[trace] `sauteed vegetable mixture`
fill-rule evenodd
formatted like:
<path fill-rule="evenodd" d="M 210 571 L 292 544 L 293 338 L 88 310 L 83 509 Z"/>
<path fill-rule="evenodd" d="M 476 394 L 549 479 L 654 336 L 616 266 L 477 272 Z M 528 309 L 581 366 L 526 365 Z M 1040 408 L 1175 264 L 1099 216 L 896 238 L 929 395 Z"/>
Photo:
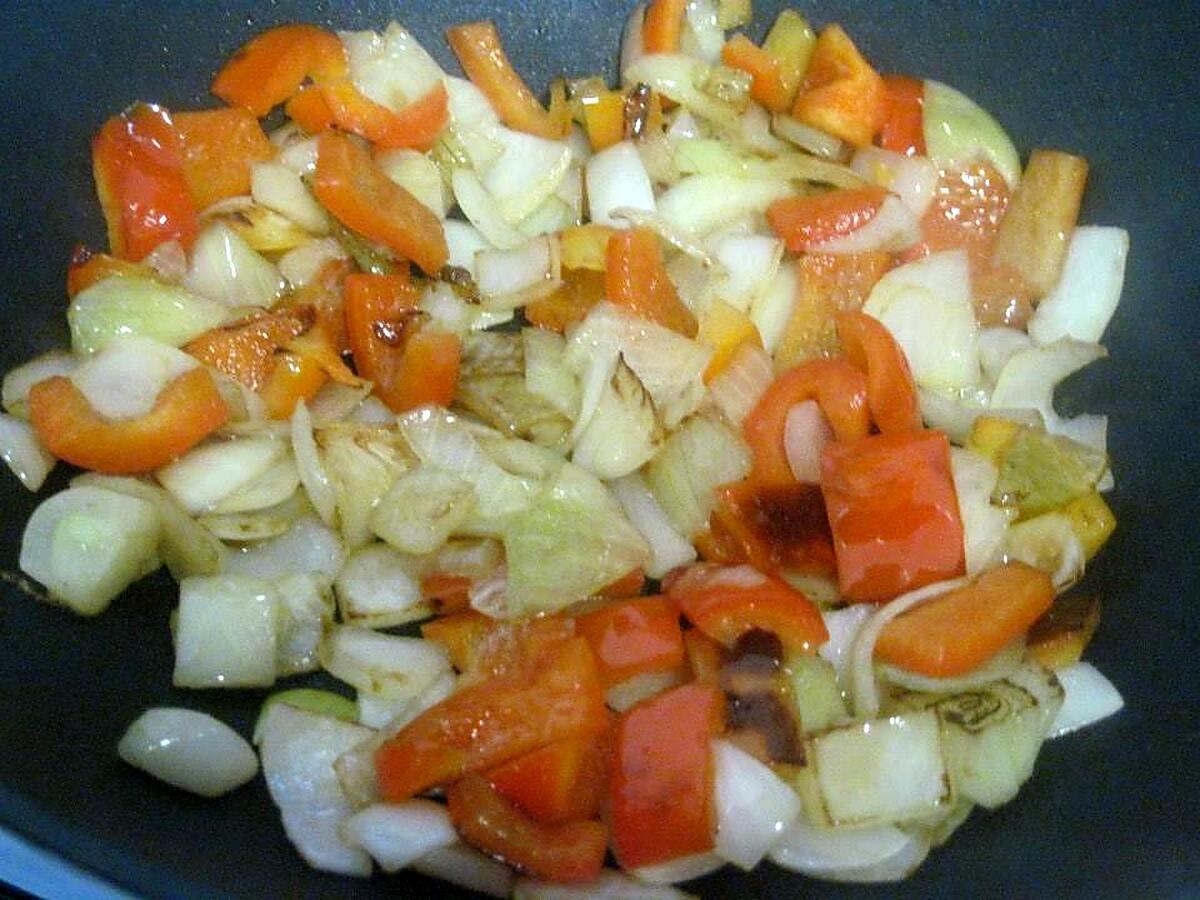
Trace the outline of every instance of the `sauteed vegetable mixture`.
<path fill-rule="evenodd" d="M 903 879 L 977 807 L 1005 804 L 1032 773 L 1041 742 L 1117 711 L 1120 695 L 1081 655 L 1101 617 L 1097 599 L 1069 591 L 1114 529 L 1104 416 L 1060 417 L 1051 400 L 1060 380 L 1106 354 L 1099 342 L 1121 294 L 1128 235 L 1120 228 L 1077 224 L 1088 163 L 1065 151 L 1035 148 L 1024 163 L 1000 124 L 965 95 L 940 82 L 878 72 L 847 32 L 785 9 L 758 44 L 748 37 L 749 0 L 651 0 L 628 16 L 616 85 L 596 76 L 553 81 L 541 102 L 487 21 L 452 26 L 446 36 L 466 78 L 444 71 L 402 25 L 349 33 L 292 23 L 258 34 L 216 73 L 213 108 L 186 112 L 138 102 L 104 122 L 91 145 L 96 187 L 108 228 L 108 249 L 79 247 L 66 274 L 71 348 L 35 358 L 4 377 L 0 445 L 12 471 L 36 492 L 58 459 L 84 471 L 36 508 L 24 535 L 19 565 L 57 602 L 86 617 L 101 614 L 131 582 L 165 566 L 180 585 L 173 627 L 176 687 L 269 689 L 251 746 L 199 710 L 152 708 L 129 727 L 121 757 L 180 788 L 215 797 L 263 773 L 293 845 L 312 867 L 355 877 L 410 868 L 498 897 L 679 897 L 673 886 L 728 864 L 749 870 L 765 860 L 810 876 L 854 882 Z M 320 669 L 345 686 L 335 693 L 293 678 Z"/>

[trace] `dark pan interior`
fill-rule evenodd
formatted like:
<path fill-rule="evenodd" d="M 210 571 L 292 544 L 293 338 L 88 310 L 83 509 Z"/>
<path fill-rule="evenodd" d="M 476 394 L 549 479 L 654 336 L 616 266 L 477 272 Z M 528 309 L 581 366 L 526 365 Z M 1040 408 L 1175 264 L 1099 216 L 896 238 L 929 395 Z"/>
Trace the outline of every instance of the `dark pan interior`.
<path fill-rule="evenodd" d="M 1128 227 L 1133 246 L 1122 306 L 1106 339 L 1112 357 L 1072 382 L 1062 396 L 1063 411 L 1109 413 L 1119 531 L 1085 583 L 1105 601 L 1104 623 L 1088 655 L 1125 695 L 1127 710 L 1090 731 L 1048 745 L 1019 800 L 994 813 L 979 813 L 907 883 L 881 888 L 817 884 L 764 865 L 748 876 L 728 871 L 697 884 L 697 894 L 730 897 L 1168 897 L 1200 893 L 1200 736 L 1196 481 L 1195 423 L 1200 391 L 1200 261 L 1196 241 L 1200 24 L 1187 3 L 898 2 L 831 0 L 803 6 L 816 24 L 841 21 L 880 69 L 944 79 L 974 97 L 1008 127 L 1018 147 L 1053 146 L 1085 154 L 1093 165 L 1084 221 Z M 408 875 L 354 883 L 310 872 L 291 850 L 261 780 L 220 801 L 199 800 L 162 786 L 118 762 L 114 747 L 125 726 L 147 705 L 172 704 L 207 709 L 248 735 L 261 697 L 257 692 L 184 692 L 170 687 L 171 651 L 167 623 L 175 588 L 164 576 L 143 581 L 92 622 L 35 602 L 5 582 L 0 592 L 0 823 L 141 895 L 202 897 L 452 895 L 445 887 Z M 102 229 L 90 182 L 89 138 L 105 117 L 137 98 L 181 108 L 209 105 L 206 86 L 218 64 L 251 33 L 278 22 L 305 20 L 347 27 L 381 27 L 394 16 L 410 27 L 445 64 L 450 62 L 439 34 L 451 22 L 493 16 L 531 85 L 555 75 L 611 71 L 626 3 L 601 0 L 461 0 L 410 4 L 309 2 L 74 2 L 8 3 L 0 22 L 0 122 L 0 300 L 6 337 L 0 344 L 2 369 L 65 341 L 65 261 L 76 242 L 102 243 Z M 22 527 L 35 501 L 8 475 L 0 479 L 0 569 L 15 570 Z M 780 4 L 759 2 L 758 19 L 765 22 Z"/>

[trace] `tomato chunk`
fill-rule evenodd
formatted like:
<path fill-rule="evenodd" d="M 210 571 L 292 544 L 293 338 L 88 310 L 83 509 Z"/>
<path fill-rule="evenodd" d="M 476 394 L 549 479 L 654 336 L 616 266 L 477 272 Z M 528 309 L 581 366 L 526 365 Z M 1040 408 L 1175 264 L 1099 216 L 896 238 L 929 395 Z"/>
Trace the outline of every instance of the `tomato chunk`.
<path fill-rule="evenodd" d="M 713 797 L 713 760 L 710 747 L 712 738 L 721 732 L 725 700 L 716 685 L 692 683 L 661 693 L 632 708 L 621 717 L 617 726 L 609 804 L 613 851 L 625 869 L 650 865 L 710 850 L 714 844 L 716 821 Z"/>
<path fill-rule="evenodd" d="M 964 569 L 963 530 L 950 468 L 948 439 L 942 432 L 927 430 L 914 432 L 873 435 L 849 444 L 829 444 L 823 453 L 821 484 L 834 541 L 840 591 L 847 598 L 859 601 L 884 601 L 926 584 L 960 575 Z"/>

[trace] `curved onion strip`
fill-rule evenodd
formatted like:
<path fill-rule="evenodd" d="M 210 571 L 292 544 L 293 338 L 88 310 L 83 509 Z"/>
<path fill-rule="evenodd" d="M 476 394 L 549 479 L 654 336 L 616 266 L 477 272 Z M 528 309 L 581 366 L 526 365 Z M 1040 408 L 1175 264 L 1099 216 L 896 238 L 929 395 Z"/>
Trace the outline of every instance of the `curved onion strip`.
<path fill-rule="evenodd" d="M 734 352 L 727 366 L 709 383 L 709 391 L 713 401 L 732 424 L 739 427 L 774 379 L 775 374 L 770 355 L 752 342 L 744 342 Z"/>
<path fill-rule="evenodd" d="M 55 458 L 41 445 L 32 427 L 28 423 L 5 414 L 0 414 L 0 456 L 27 489 L 33 492 L 38 491 L 55 464 Z"/>
<path fill-rule="evenodd" d="M 471 608 L 492 619 L 503 619 L 507 617 L 507 604 L 506 600 L 507 582 L 507 571 L 502 565 L 492 577 L 474 582 L 468 590 L 468 598 Z"/>
<path fill-rule="evenodd" d="M 326 525 L 334 527 L 336 512 L 336 495 L 322 464 L 314 438 L 312 420 L 305 401 L 301 399 L 296 405 L 291 422 L 291 438 L 296 462 L 303 487 L 319 516 Z"/>
<path fill-rule="evenodd" d="M 706 267 L 711 266 L 713 261 L 705 248 L 669 222 L 658 213 L 631 207 L 621 206 L 610 211 L 611 219 L 622 219 L 637 227 L 644 227 L 653 231 L 661 238 L 681 252 L 699 261 Z"/>
<path fill-rule="evenodd" d="M 784 439 L 785 454 L 792 473 L 799 482 L 816 483 L 821 481 L 820 460 L 824 447 L 833 440 L 833 433 L 816 401 L 805 401 L 794 405 L 788 411 L 785 424 Z"/>
<path fill-rule="evenodd" d="M 930 584 L 899 596 L 881 608 L 868 619 L 857 635 L 851 656 L 851 693 L 856 717 L 866 719 L 875 718 L 878 714 L 880 704 L 873 666 L 873 656 L 876 642 L 884 627 L 893 619 L 924 602 L 968 584 L 971 579 L 963 577 Z"/>
<path fill-rule="evenodd" d="M 772 119 L 772 132 L 806 152 L 822 158 L 835 161 L 844 157 L 846 146 L 841 140 L 827 133 L 811 127 L 786 114 L 776 114 Z"/>

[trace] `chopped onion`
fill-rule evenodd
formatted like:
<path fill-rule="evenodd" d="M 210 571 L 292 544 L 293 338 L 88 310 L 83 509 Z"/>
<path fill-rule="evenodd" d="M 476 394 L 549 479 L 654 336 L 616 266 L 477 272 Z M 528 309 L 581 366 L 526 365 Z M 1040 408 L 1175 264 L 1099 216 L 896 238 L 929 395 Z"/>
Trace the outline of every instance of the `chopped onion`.
<path fill-rule="evenodd" d="M 619 60 L 620 71 L 625 72 L 645 56 L 643 33 L 646 4 L 642 3 L 634 7 L 627 19 L 623 29 Z"/>
<path fill-rule="evenodd" d="M 338 32 L 345 50 L 351 78 L 355 87 L 371 100 L 395 112 L 420 99 L 441 82 L 444 74 L 436 62 L 409 31 L 393 20 L 381 35 L 372 31 Z"/>
<path fill-rule="evenodd" d="M 767 766 L 737 746 L 725 740 L 713 740 L 712 747 L 714 766 L 714 798 L 717 822 L 715 852 L 724 859 L 748 871 L 754 868 L 775 845 L 801 813 L 801 798 Z"/>
<path fill-rule="evenodd" d="M 506 596 L 507 588 L 507 569 L 502 565 L 493 575 L 474 581 L 468 591 L 468 601 L 472 609 L 492 619 L 505 619 L 509 615 Z"/>
<path fill-rule="evenodd" d="M 705 92 L 697 86 L 707 84 L 713 68 L 703 61 L 683 54 L 654 53 L 642 56 L 622 70 L 622 81 L 626 84 L 646 83 L 653 91 L 681 105 L 697 116 L 730 129 L 736 128 L 739 112 L 738 108 Z"/>
<path fill-rule="evenodd" d="M 297 573 L 278 578 L 274 584 L 281 601 L 278 624 L 276 663 L 277 674 L 283 677 L 319 669 L 318 649 L 334 619 L 334 603 L 327 577 L 312 573 Z"/>
<path fill-rule="evenodd" d="M 710 64 L 719 63 L 724 42 L 724 32 L 719 25 L 716 5 L 714 0 L 690 0 L 686 7 L 686 11 L 681 38 L 681 48 L 683 52 L 696 57 Z"/>
<path fill-rule="evenodd" d="M 997 560 L 1004 541 L 1006 531 L 1015 511 L 991 504 L 991 497 L 998 479 L 998 469 L 989 459 L 968 449 L 951 447 L 950 454 L 951 469 L 964 535 L 965 568 L 967 576 L 975 576 L 987 569 Z"/>
<path fill-rule="evenodd" d="M 571 151 L 565 141 L 548 139 L 495 124 L 488 131 L 488 136 L 499 145 L 502 153 L 480 173 L 483 186 L 494 200 L 501 214 L 508 223 L 515 224 L 525 219 L 557 191 L 570 167 Z"/>
<path fill-rule="evenodd" d="M 1090 663 L 1081 661 L 1059 670 L 1055 673 L 1065 692 L 1065 699 L 1050 728 L 1048 737 L 1056 738 L 1091 725 L 1116 713 L 1124 706 L 1123 698 L 1112 683 Z"/>
<path fill-rule="evenodd" d="M 174 686 L 192 688 L 234 688 L 270 686 L 275 681 L 280 600 L 272 584 L 266 580 L 247 576 L 222 575 L 185 578 L 180 585 L 180 599 L 174 635 L 175 661 L 172 679 Z"/>
<path fill-rule="evenodd" d="M 423 601 L 419 584 L 414 574 L 415 566 L 411 559 L 385 544 L 370 544 L 357 550 L 349 556 L 335 580 L 335 586 L 342 623 L 373 628 L 389 628 L 428 616 L 431 610 Z"/>
<path fill-rule="evenodd" d="M 230 441 L 218 441 L 202 444 L 157 472 L 158 481 L 193 515 L 212 509 L 221 501 L 261 478 L 287 454 L 287 443 L 270 437 L 248 437 Z"/>
<path fill-rule="evenodd" d="M 728 137 L 749 151 L 765 156 L 778 156 L 789 151 L 791 147 L 772 133 L 772 116 L 765 108 L 756 103 L 750 103 L 741 114 L 736 132 L 728 132 Z"/>
<path fill-rule="evenodd" d="M 902 199 L 890 193 L 877 211 L 867 222 L 849 233 L 831 240 L 807 244 L 804 249 L 814 253 L 847 254 L 880 251 L 899 252 L 921 239 L 920 219 Z"/>
<path fill-rule="evenodd" d="M 961 92 L 940 82 L 925 79 L 923 96 L 923 131 L 929 159 L 941 169 L 953 169 L 983 159 L 991 162 L 1012 189 L 1016 187 L 1021 177 L 1020 157 L 1008 135 L 990 114 Z"/>
<path fill-rule="evenodd" d="M 649 672 L 634 676 L 607 688 L 605 695 L 606 704 L 617 713 L 623 713 L 639 703 L 680 684 L 682 680 L 679 669 L 660 672 Z"/>
<path fill-rule="evenodd" d="M 306 493 L 314 508 L 325 524 L 331 527 L 335 524 L 336 512 L 336 497 L 320 458 L 314 437 L 312 419 L 305 401 L 301 399 L 294 410 L 291 422 L 291 440 L 300 479 Z"/>
<path fill-rule="evenodd" d="M 666 862 L 632 869 L 631 873 L 636 879 L 654 885 L 667 885 L 696 879 L 715 871 L 725 865 L 725 860 L 714 852 L 709 852 L 675 858 Z"/>
<path fill-rule="evenodd" d="M 258 760 L 252 748 L 236 731 L 208 714 L 190 709 L 157 707 L 149 709 L 131 724 L 118 744 L 118 753 L 124 761 L 174 786 L 205 797 L 215 797 L 229 792 L 251 780 L 258 772 Z"/>
<path fill-rule="evenodd" d="M 631 523 L 645 538 L 651 552 L 651 560 L 645 571 L 650 578 L 660 578 L 673 569 L 696 561 L 695 547 L 677 531 L 650 491 L 641 475 L 635 472 L 611 482 L 609 487 Z"/>
<path fill-rule="evenodd" d="M 348 254 L 344 246 L 334 238 L 313 239 L 289 251 L 279 259 L 278 266 L 280 275 L 296 290 L 313 282 L 330 262 L 347 258 Z"/>
<path fill-rule="evenodd" d="M 55 458 L 41 444 L 35 431 L 29 423 L 6 414 L 0 414 L 0 456 L 25 487 L 32 492 L 38 491 L 55 465 Z"/>
<path fill-rule="evenodd" d="M 603 868 L 599 875 L 591 882 L 575 885 L 520 879 L 513 888 L 513 900 L 696 900 L 692 896 L 668 885 L 650 885 L 633 878 L 623 872 Z"/>
<path fill-rule="evenodd" d="M 230 556 L 227 565 L 227 572 L 276 579 L 296 573 L 320 573 L 332 582 L 346 558 L 346 550 L 338 535 L 324 526 L 316 516 L 307 516 L 297 520 L 285 534 L 246 548 Z"/>
<path fill-rule="evenodd" d="M 772 861 L 783 868 L 813 877 L 835 881 L 865 883 L 898 881 L 908 876 L 923 861 L 929 850 L 929 841 L 891 825 L 857 828 L 829 829 L 815 826 L 803 818 L 794 823 L 770 855 Z"/>
<path fill-rule="evenodd" d="M 233 307 L 251 306 L 270 307 L 286 287 L 278 269 L 250 247 L 244 239 L 222 222 L 218 221 L 210 225 L 199 235 L 192 249 L 191 265 L 184 280 L 185 286 L 199 294 Z M 279 167 L 290 177 L 296 177 L 290 171 Z"/>
<path fill-rule="evenodd" d="M 992 393 L 991 406 L 997 409 L 1030 409 L 1040 412 L 1048 432 L 1057 433 L 1062 421 L 1053 408 L 1053 393 L 1059 382 L 1090 363 L 1107 355 L 1107 350 L 1098 344 L 1081 342 L 1068 338 L 1062 338 L 1052 343 L 1034 347 L 1015 353 L 1008 361 L 999 375 Z"/>
<path fill-rule="evenodd" d="M 841 160 L 846 154 L 846 145 L 836 137 L 805 124 L 787 114 L 777 114 L 772 117 L 772 129 L 775 134 L 810 154 L 829 160 Z"/>
<path fill-rule="evenodd" d="M 611 212 L 613 218 L 628 221 L 631 226 L 647 228 L 655 232 L 660 238 L 683 254 L 687 258 L 698 261 L 706 267 L 711 266 L 713 261 L 703 245 L 668 222 L 659 213 L 628 207 L 618 207 Z"/>
<path fill-rule="evenodd" d="M 790 265 L 781 265 L 763 292 L 754 302 L 750 310 L 750 316 L 758 331 L 764 348 L 769 353 L 774 353 L 783 337 L 794 310 L 800 290 L 799 277 L 796 266 Z"/>
<path fill-rule="evenodd" d="M 366 852 L 343 841 L 339 834 L 340 823 L 354 811 L 338 780 L 333 763 L 340 755 L 365 741 L 372 733 L 369 729 L 332 717 L 306 712 L 285 703 L 273 703 L 260 721 L 258 737 L 264 774 L 271 797 L 280 809 L 285 831 L 303 858 L 316 869 L 347 875 L 367 876 L 371 874 L 371 861 Z"/>
<path fill-rule="evenodd" d="M 329 673 L 362 691 L 393 700 L 410 700 L 418 696 L 443 675 L 452 669 L 445 651 L 440 645 L 419 638 L 390 635 L 355 626 L 341 625 L 332 630 L 321 647 L 321 663 Z"/>
<path fill-rule="evenodd" d="M 408 554 L 425 555 L 435 552 L 457 531 L 464 525 L 476 508 L 476 494 L 472 484 L 452 473 L 427 465 L 422 465 L 399 476 L 371 514 L 370 525 L 373 532 L 393 547 Z"/>
<path fill-rule="evenodd" d="M 592 156 L 585 166 L 585 176 L 590 222 L 615 227 L 625 227 L 625 223 L 612 215 L 615 209 L 630 209 L 654 212 L 656 207 L 653 189 L 645 167 L 633 141 L 622 141 Z"/>
<path fill-rule="evenodd" d="M 116 337 L 101 350 L 74 369 L 68 376 L 96 412 L 110 419 L 138 418 L 147 415 L 154 407 L 161 392 L 169 383 L 199 365 L 195 358 L 173 347 L 147 338 L 130 335 Z"/>
<path fill-rule="evenodd" d="M 762 213 L 773 202 L 794 192 L 786 180 L 770 180 L 758 178 L 739 178 L 721 175 L 694 175 L 683 178 L 658 198 L 658 211 L 669 224 L 692 238 L 702 237 L 733 220 L 749 213 Z"/>
<path fill-rule="evenodd" d="M 880 148 L 868 146 L 858 149 L 851 162 L 851 168 L 869 182 L 883 187 L 899 197 L 917 219 L 921 218 L 932 202 L 938 181 L 937 168 L 924 156 L 909 156 Z"/>
<path fill-rule="evenodd" d="M 717 242 L 714 255 L 720 267 L 714 275 L 712 289 L 716 296 L 731 306 L 743 312 L 747 311 L 766 290 L 779 268 L 784 249 L 783 242 L 775 238 L 762 235 L 740 235 L 734 234 L 723 238 Z"/>
<path fill-rule="evenodd" d="M 499 898 L 510 896 L 514 879 L 513 871 L 505 864 L 463 843 L 459 842 L 430 852 L 412 863 L 412 868 L 421 873 L 472 891 Z"/>
<path fill-rule="evenodd" d="M 500 123 L 499 116 L 485 94 L 472 82 L 466 79 L 448 75 L 444 80 L 449 97 L 449 112 L 452 129 L 460 136 L 470 133 L 477 134 L 486 134 L 489 126 Z"/>
<path fill-rule="evenodd" d="M 953 250 L 933 254 L 921 260 L 903 265 L 886 273 L 873 288 L 862 310 L 883 322 L 904 351 L 917 384 L 929 388 L 955 388 L 977 384 L 980 374 L 977 340 L 978 331 L 971 299 L 969 266 L 965 251 Z"/>
<path fill-rule="evenodd" d="M 993 326 L 980 329 L 978 340 L 980 359 L 984 376 L 990 384 L 994 384 L 1008 361 L 1017 353 L 1032 347 L 1034 343 L 1027 333 L 1019 329 L 1003 326 Z"/>
<path fill-rule="evenodd" d="M 475 257 L 476 284 L 487 305 L 496 308 L 510 308 L 521 305 L 554 290 L 561 281 L 561 268 L 557 239 L 541 236 L 529 240 L 519 247 L 507 250 L 480 250 Z"/>
<path fill-rule="evenodd" d="M 506 220 L 494 197 L 489 193 L 475 173 L 467 168 L 456 168 L 451 177 L 452 188 L 459 207 L 464 215 L 492 246 L 501 249 L 513 249 L 525 243 L 528 238 Z"/>
<path fill-rule="evenodd" d="M 79 358 L 65 351 L 53 350 L 36 357 L 10 370 L 4 375 L 0 392 L 4 409 L 9 413 L 20 418 L 27 418 L 26 406 L 29 388 L 34 384 L 55 376 L 68 376 L 79 363 Z"/>
<path fill-rule="evenodd" d="M 823 450 L 833 439 L 833 432 L 819 406 L 815 401 L 806 401 L 793 405 L 788 411 L 785 422 L 784 447 L 790 469 L 797 481 L 815 484 L 821 482 L 821 455 Z"/>
<path fill-rule="evenodd" d="M 280 149 L 278 158 L 279 162 L 291 169 L 298 175 L 302 176 L 315 174 L 318 151 L 318 140 L 316 136 L 312 136 L 289 141 Z"/>
<path fill-rule="evenodd" d="M 530 392 L 544 399 L 573 421 L 579 412 L 580 391 L 576 376 L 564 365 L 565 341 L 559 334 L 540 328 L 526 328 L 521 331 L 525 362 L 525 385 Z"/>
<path fill-rule="evenodd" d="M 1079 537 L 1067 516 L 1057 512 L 1048 512 L 1012 525 L 1007 530 L 1002 548 L 1002 557 L 1005 561 L 1018 560 L 1047 572 L 1060 593 L 1080 579 L 1084 572 L 1087 556 Z"/>
<path fill-rule="evenodd" d="M 861 627 L 855 637 L 850 665 L 851 692 L 856 716 L 862 719 L 873 719 L 879 713 L 879 697 L 874 672 L 873 659 L 876 641 L 885 626 L 893 619 L 919 604 L 968 584 L 971 579 L 964 577 L 933 583 L 901 595 L 875 611 Z"/>
<path fill-rule="evenodd" d="M 431 801 L 417 798 L 396 804 L 376 804 L 354 813 L 341 823 L 339 833 L 348 844 L 365 849 L 385 872 L 397 872 L 429 852 L 455 844 L 458 837 L 445 806 Z"/>
<path fill-rule="evenodd" d="M 475 258 L 478 251 L 489 249 L 492 245 L 477 228 L 467 223 L 448 219 L 443 225 L 449 252 L 448 265 L 464 269 L 475 277 Z"/>
<path fill-rule="evenodd" d="M 457 678 L 453 672 L 445 672 L 414 698 L 387 697 L 360 691 L 357 696 L 357 713 L 360 724 L 385 730 L 389 734 L 394 734 L 421 714 L 449 697 L 457 689 Z"/>
<path fill-rule="evenodd" d="M 137 335 L 178 347 L 225 321 L 229 313 L 228 306 L 173 285 L 167 285 L 153 279 L 130 276 L 109 276 L 89 286 L 74 297 L 68 309 L 72 348 L 79 354 L 88 355 L 98 351 L 118 336 Z"/>
<path fill-rule="evenodd" d="M 771 358 L 762 348 L 747 340 L 735 350 L 726 366 L 709 384 L 709 391 L 713 401 L 732 425 L 739 427 L 774 379 L 775 374 Z"/>
<path fill-rule="evenodd" d="M 330 229 L 329 217 L 302 180 L 298 172 L 281 162 L 258 162 L 251 166 L 251 194 L 255 202 L 276 212 L 315 235 L 326 235 Z"/>
<path fill-rule="evenodd" d="M 833 666 L 839 680 L 844 684 L 848 679 L 848 672 L 851 666 L 854 644 L 863 625 L 877 609 L 872 604 L 856 603 L 837 609 L 822 611 L 822 617 L 829 636 L 828 640 L 818 648 L 818 654 Z"/>
<path fill-rule="evenodd" d="M 1039 304 L 1028 324 L 1029 335 L 1039 344 L 1047 344 L 1064 337 L 1086 342 L 1099 342 L 1118 304 L 1124 282 L 1125 267 L 1129 246 L 1129 235 L 1124 229 L 1098 226 L 1079 226 L 1072 234 L 1063 270 L 1057 285 Z"/>
<path fill-rule="evenodd" d="M 173 284 L 179 284 L 185 278 L 188 268 L 188 255 L 178 240 L 170 240 L 160 244 L 147 256 L 143 259 L 143 263 L 155 271 L 163 281 Z"/>
<path fill-rule="evenodd" d="M 592 367 L 583 374 L 585 397 L 596 396 L 596 401 L 588 416 L 581 415 L 572 434 L 574 443 L 571 458 L 574 463 L 603 479 L 617 478 L 636 471 L 653 456 L 662 439 L 662 434 L 649 393 L 628 365 L 619 358 L 610 377 L 605 367 Z M 593 395 L 590 381 L 598 378 L 603 380 Z"/>

